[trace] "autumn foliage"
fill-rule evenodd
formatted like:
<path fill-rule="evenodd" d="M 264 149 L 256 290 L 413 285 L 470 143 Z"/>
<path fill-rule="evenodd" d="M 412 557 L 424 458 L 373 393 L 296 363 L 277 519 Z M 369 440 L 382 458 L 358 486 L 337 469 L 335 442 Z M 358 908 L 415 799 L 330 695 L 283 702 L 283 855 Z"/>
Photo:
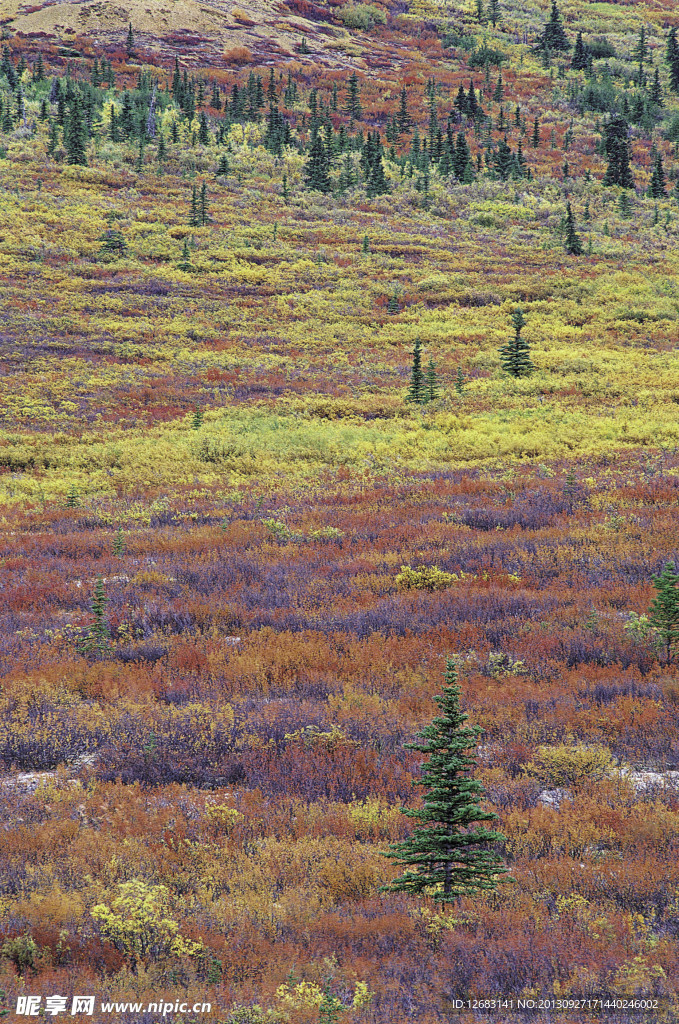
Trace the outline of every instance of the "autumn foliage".
<path fill-rule="evenodd" d="M 669 1022 L 679 999 L 679 676 L 649 613 L 654 579 L 678 559 L 679 459 L 675 160 L 679 104 L 662 57 L 671 4 L 645 14 L 665 96 L 650 122 L 647 102 L 629 135 L 636 190 L 605 185 L 605 140 L 595 97 L 635 90 L 631 9 L 615 4 L 609 72 L 551 64 L 532 45 L 550 12 L 522 13 L 509 4 L 498 26 L 479 27 L 468 10 L 449 23 L 432 0 L 418 0 L 408 11 L 295 3 L 293 11 L 324 26 L 336 46 L 370 48 L 372 73 L 357 72 L 361 114 L 351 113 L 350 71 L 302 50 L 272 58 L 274 101 L 233 117 L 240 96 L 266 95 L 271 65 L 240 44 L 209 68 L 192 68 L 195 111 L 178 103 L 172 66 L 137 36 L 135 55 L 81 41 L 77 59 L 47 39 L 10 37 L 7 52 L 27 109 L 17 116 L 17 85 L 2 77 L 0 290 L 3 391 L 0 397 L 0 988 L 10 1008 L 22 992 L 96 993 L 103 1000 L 212 1002 L 209 1019 L 227 1024 L 317 1024 L 337 1016 L 346 1024 L 450 1021 L 455 1001 L 492 997 L 653 998 Z M 406 745 L 430 722 L 447 656 L 458 659 L 463 709 L 482 731 L 477 775 L 502 838 L 495 846 L 513 881 L 451 907 L 380 890 L 398 872 L 383 853 L 410 833 L 402 806 L 417 804 L 418 754 Z M 114 82 L 96 85 L 84 163 L 71 162 L 51 79 L 86 83 L 105 56 Z M 414 140 L 436 138 L 430 110 L 467 136 L 469 180 L 413 154 Z M 339 148 L 327 168 L 329 192 L 306 189 L 314 103 Z M 440 395 L 424 405 L 405 401 L 415 338 L 441 378 Z M 532 372 L 514 378 L 500 362 L 520 308 Z M 112 135 L 130 102 L 147 117 L 157 95 L 156 136 Z M 573 4 L 564 26 L 595 43 L 607 24 Z M 493 122 L 486 128 L 454 105 L 471 81 Z M 515 153 L 521 138 L 530 174 L 499 173 L 503 138 Z M 564 248 L 567 200 L 584 247 L 580 254 Z M 659 154 L 669 175 L 665 195 L 647 195 Z M 379 155 L 389 191 L 374 192 Z M 404 88 L 411 122 L 397 131 Z M 539 115 L 540 145 L 529 145 Z"/>

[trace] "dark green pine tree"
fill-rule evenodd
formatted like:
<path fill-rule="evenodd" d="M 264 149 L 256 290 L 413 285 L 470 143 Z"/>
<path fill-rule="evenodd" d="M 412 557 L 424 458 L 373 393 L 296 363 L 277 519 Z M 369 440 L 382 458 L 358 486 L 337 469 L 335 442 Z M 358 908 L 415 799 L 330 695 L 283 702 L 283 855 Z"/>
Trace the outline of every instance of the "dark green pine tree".
<path fill-rule="evenodd" d="M 530 358 L 530 346 L 521 335 L 522 330 L 526 323 L 522 310 L 518 309 L 512 313 L 512 321 L 514 329 L 514 336 L 500 350 L 502 368 L 513 377 L 525 377 L 531 374 L 534 368 Z"/>
<path fill-rule="evenodd" d="M 210 102 L 210 108 L 217 110 L 221 110 L 222 104 L 219 89 L 216 81 L 213 81 L 211 97 Z"/>
<path fill-rule="evenodd" d="M 432 357 L 430 357 L 425 374 L 424 382 L 425 396 L 426 403 L 436 401 L 440 396 L 440 379 L 436 369 L 436 365 Z"/>
<path fill-rule="evenodd" d="M 510 177 L 514 164 L 511 150 L 507 143 L 506 139 L 501 139 L 499 144 L 492 157 L 493 167 L 500 180 L 505 181 Z"/>
<path fill-rule="evenodd" d="M 229 165 L 228 160 L 225 154 L 222 154 L 220 158 L 216 173 L 217 176 L 224 176 L 228 175 L 230 169 Z"/>
<path fill-rule="evenodd" d="M 77 94 L 73 99 L 69 115 L 65 126 L 64 137 L 64 143 L 67 153 L 67 163 L 74 165 L 87 165 L 86 151 L 87 133 L 84 115 Z"/>
<path fill-rule="evenodd" d="M 394 315 L 398 314 L 400 311 L 400 305 L 397 291 L 394 291 L 391 295 L 388 301 L 387 306 L 387 313 Z"/>
<path fill-rule="evenodd" d="M 474 88 L 473 81 L 470 81 L 466 104 L 467 110 L 466 109 L 467 116 L 474 120 L 478 120 L 483 116 L 483 112 L 477 99 Z"/>
<path fill-rule="evenodd" d="M 386 856 L 404 866 L 413 867 L 381 890 L 429 896 L 438 902 L 453 903 L 461 896 L 496 890 L 499 882 L 508 881 L 501 857 L 489 846 L 504 840 L 503 834 L 485 825 L 498 819 L 495 813 L 482 810 L 483 786 L 471 775 L 477 764 L 474 754 L 481 728 L 466 726 L 468 716 L 460 710 L 460 691 L 454 662 L 448 658 L 442 692 L 434 698 L 441 712 L 419 735 L 419 741 L 406 746 L 427 755 L 416 784 L 424 788 L 423 807 L 416 809 L 406 808 L 403 813 L 419 822 L 410 838 L 392 845 Z"/>
<path fill-rule="evenodd" d="M 629 163 L 630 157 L 628 135 L 629 128 L 626 120 L 622 117 L 616 115 L 604 129 L 604 146 L 608 161 L 608 166 L 602 182 L 604 186 L 618 185 L 624 188 L 634 188 L 634 179 Z"/>
<path fill-rule="evenodd" d="M 657 630 L 665 651 L 668 664 L 673 660 L 675 646 L 679 646 L 679 574 L 672 563 L 667 563 L 659 576 L 652 576 L 652 581 L 657 593 L 649 608 L 649 618 L 653 627 Z"/>
<path fill-rule="evenodd" d="M 126 138 L 132 137 L 135 133 L 135 124 L 133 103 L 129 91 L 124 90 L 122 100 L 122 107 L 120 115 L 119 124 L 122 135 Z"/>
<path fill-rule="evenodd" d="M 33 68 L 33 82 L 41 82 L 45 80 L 45 72 L 43 56 L 41 52 L 39 52 L 38 56 Z"/>
<path fill-rule="evenodd" d="M 458 110 L 461 115 L 466 115 L 468 111 L 468 107 L 467 94 L 462 85 L 460 85 L 454 101 L 454 107 Z"/>
<path fill-rule="evenodd" d="M 417 404 L 422 404 L 426 401 L 425 380 L 424 374 L 422 370 L 422 346 L 421 339 L 418 337 L 415 342 L 413 353 L 413 359 L 410 383 L 406 398 L 406 402 Z"/>
<path fill-rule="evenodd" d="M 589 66 L 589 54 L 587 48 L 583 42 L 581 31 L 578 31 L 572 59 L 571 60 L 571 68 L 574 70 L 586 70 Z"/>
<path fill-rule="evenodd" d="M 401 92 L 399 110 L 397 117 L 399 134 L 405 135 L 412 126 L 412 120 L 409 113 L 407 103 L 407 94 L 405 85 L 404 85 Z"/>
<path fill-rule="evenodd" d="M 540 145 L 541 139 L 540 134 L 539 123 L 537 115 L 534 120 L 533 128 L 531 137 L 531 141 L 532 147 L 537 149 Z"/>
<path fill-rule="evenodd" d="M 653 198 L 656 199 L 665 197 L 667 193 L 666 188 L 666 181 L 661 154 L 657 154 L 648 188 L 648 195 Z"/>
<path fill-rule="evenodd" d="M 665 59 L 668 65 L 670 80 L 670 89 L 674 92 L 679 92 L 679 43 L 677 43 L 677 28 L 672 28 L 668 34 Z"/>
<path fill-rule="evenodd" d="M 662 107 L 664 105 L 662 88 L 659 73 L 659 69 L 655 66 L 653 78 L 649 92 L 649 100 L 658 107 Z"/>
<path fill-rule="evenodd" d="M 95 620 L 87 630 L 82 641 L 81 650 L 85 653 L 95 653 L 104 654 L 108 652 L 110 647 L 110 634 L 105 615 L 105 611 L 108 600 L 105 594 L 103 579 L 98 577 L 95 585 L 90 610 Z"/>
<path fill-rule="evenodd" d="M 644 82 L 644 64 L 649 55 L 649 49 L 646 37 L 646 32 L 645 25 L 642 24 L 637 42 L 630 55 L 630 59 L 634 61 L 638 64 L 637 75 L 637 83 L 641 86 Z"/>
<path fill-rule="evenodd" d="M 348 88 L 348 92 L 345 109 L 347 114 L 354 119 L 359 120 L 362 115 L 362 111 L 360 101 L 360 90 L 357 76 L 354 70 L 349 79 Z"/>
<path fill-rule="evenodd" d="M 207 195 L 207 185 L 204 180 L 201 186 L 198 210 L 199 224 L 204 227 L 208 222 Z"/>
<path fill-rule="evenodd" d="M 460 132 L 457 137 L 453 158 L 453 171 L 458 181 L 464 182 L 466 173 L 471 165 L 471 154 L 464 134 Z"/>
<path fill-rule="evenodd" d="M 195 183 L 192 187 L 192 192 L 189 219 L 189 225 L 195 227 L 200 226 L 200 216 L 199 201 Z"/>
<path fill-rule="evenodd" d="M 132 25 L 130 21 L 128 28 L 128 31 L 126 39 L 126 52 L 128 57 L 134 55 L 134 35 Z"/>
<path fill-rule="evenodd" d="M 564 29 L 560 13 L 556 4 L 556 0 L 552 0 L 550 19 L 546 25 L 541 35 L 537 48 L 545 52 L 562 51 L 566 51 L 570 49 L 570 45 Z"/>
<path fill-rule="evenodd" d="M 494 29 L 496 27 L 501 18 L 499 4 L 499 0 L 489 0 L 487 11 L 487 16 Z"/>
<path fill-rule="evenodd" d="M 210 142 L 210 136 L 207 118 L 205 111 L 201 111 L 199 122 L 198 141 L 203 145 L 208 145 Z"/>
<path fill-rule="evenodd" d="M 329 173 L 330 161 L 320 134 L 316 134 L 313 139 L 308 160 L 305 167 L 305 181 L 310 189 L 326 194 L 330 192 L 332 188 Z"/>
<path fill-rule="evenodd" d="M 193 269 L 190 256 L 188 240 L 189 239 L 185 238 L 183 244 L 181 259 L 178 265 L 179 268 L 187 272 Z"/>
<path fill-rule="evenodd" d="M 582 243 L 576 231 L 574 217 L 572 211 L 570 202 L 567 203 L 566 228 L 566 235 L 564 244 L 566 252 L 572 255 L 581 255 L 583 251 Z"/>
<path fill-rule="evenodd" d="M 367 195 L 370 199 L 375 196 L 389 193 L 390 189 L 385 176 L 383 164 L 382 154 L 378 153 L 371 165 L 367 185 Z"/>

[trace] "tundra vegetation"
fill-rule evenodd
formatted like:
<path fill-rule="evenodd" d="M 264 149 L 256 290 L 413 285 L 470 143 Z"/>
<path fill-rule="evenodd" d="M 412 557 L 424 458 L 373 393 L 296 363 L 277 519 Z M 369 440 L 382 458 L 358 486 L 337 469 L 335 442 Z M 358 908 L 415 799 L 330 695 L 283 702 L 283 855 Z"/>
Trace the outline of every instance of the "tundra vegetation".
<path fill-rule="evenodd" d="M 653 1021 L 677 1020 L 679 964 L 679 538 L 679 270 L 679 14 L 675 4 L 505 2 L 368 4 L 295 0 L 279 12 L 295 43 L 266 47 L 255 11 L 233 9 L 242 44 L 222 52 L 180 32 L 159 41 L 126 15 L 116 35 L 15 31 L 7 19 L 0 57 L 0 590 L 0 812 L 0 1014 L 25 993 L 90 993 L 135 1002 L 211 1002 L 219 1024 L 438 1024 L 479 1019 L 467 999 L 658 999 Z M 437 704 L 470 743 L 453 766 L 467 800 L 462 822 L 491 822 L 470 869 L 489 883 L 474 887 L 446 868 L 403 886 L 398 873 L 428 846 L 410 820 L 434 821 L 424 759 L 445 668 L 449 685 Z M 569 1020 L 600 1019 L 584 1004 Z M 616 1022 L 641 1019 L 621 1003 Z M 54 17 L 38 5 L 20 18 Z"/>

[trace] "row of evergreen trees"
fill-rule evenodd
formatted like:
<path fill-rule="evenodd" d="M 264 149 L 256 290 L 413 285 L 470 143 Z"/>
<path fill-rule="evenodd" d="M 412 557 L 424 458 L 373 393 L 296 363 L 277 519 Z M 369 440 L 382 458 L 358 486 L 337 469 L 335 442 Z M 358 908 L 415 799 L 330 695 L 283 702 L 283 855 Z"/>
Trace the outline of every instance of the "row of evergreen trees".
<path fill-rule="evenodd" d="M 293 135 L 290 121 L 277 107 L 281 89 L 286 100 L 297 99 L 297 88 L 289 72 L 287 84 L 271 70 L 266 90 L 260 77 L 251 72 L 245 86 L 233 86 L 231 97 L 223 106 L 231 111 L 220 119 L 215 134 L 205 109 L 200 110 L 193 143 L 225 142 L 232 116 L 243 120 L 259 116 L 260 107 L 268 105 L 264 145 L 278 157 L 293 143 L 308 154 L 304 177 L 308 186 L 324 193 L 332 190 L 331 172 L 341 154 L 360 153 L 359 165 L 369 197 L 389 191 L 383 161 L 386 155 L 400 166 L 401 174 L 417 175 L 416 186 L 428 203 L 433 165 L 441 175 L 469 184 L 484 167 L 501 180 L 531 176 L 520 137 L 514 151 L 505 136 L 492 146 L 489 120 L 481 106 L 472 80 L 468 89 L 459 89 L 444 133 L 437 117 L 438 85 L 430 78 L 426 91 L 429 113 L 428 135 L 421 141 L 416 127 L 409 152 L 397 157 L 393 144 L 387 155 L 378 131 L 349 133 L 344 123 L 335 131 L 328 110 L 339 103 L 335 81 L 331 106 L 322 104 L 314 88 L 309 95 L 309 143 Z M 39 59 L 33 67 L 33 81 L 50 92 L 42 97 L 39 118 L 49 122 L 49 153 L 55 153 L 62 139 L 70 163 L 85 163 L 87 146 L 105 98 L 110 98 L 112 68 L 104 57 L 93 64 L 91 81 L 74 81 L 69 75 L 46 82 L 44 63 Z M 188 77 L 176 60 L 171 83 L 162 90 L 148 72 L 140 72 L 136 89 L 123 89 L 118 95 L 119 105 L 112 107 L 108 132 L 111 141 L 137 141 L 140 149 L 140 165 L 145 145 L 157 138 L 157 120 L 174 101 L 188 124 L 208 97 L 205 82 Z M 620 114 L 604 125 L 602 147 L 608 162 L 603 184 L 633 189 L 628 120 Z M 11 100 L 0 92 L 0 130 L 8 132 L 25 117 L 25 102 L 21 85 L 22 59 L 16 68 L 5 45 L 0 62 L 0 71 L 15 94 Z M 391 125 L 391 138 L 401 138 L 414 124 L 405 87 Z M 665 173 L 660 154 L 656 155 L 648 194 L 657 199 L 667 194 Z M 479 150 L 473 160 L 462 122 L 472 125 L 475 135 L 485 125 L 485 154 Z M 354 72 L 348 82 L 345 110 L 359 115 L 360 86 Z M 179 142 L 179 123 L 173 119 L 166 138 L 158 138 L 158 157 L 165 158 L 166 144 Z M 357 183 L 354 161 L 346 158 L 338 182 L 340 189 Z M 671 67 L 679 66 L 679 46 L 673 31 L 667 41 L 667 59 Z M 214 82 L 209 104 L 218 109 L 222 106 L 220 91 Z M 542 142 L 537 117 L 529 140 L 535 148 Z M 514 124 L 524 135 L 526 128 L 518 104 L 514 113 Z M 558 10 L 547 38 L 558 43 Z M 501 130 L 510 127 L 501 105 L 496 126 Z M 504 86 L 499 72 L 493 97 L 501 100 Z"/>
<path fill-rule="evenodd" d="M 426 405 L 440 398 L 441 380 L 432 356 L 425 370 L 422 365 L 422 340 L 418 336 L 414 344 L 410 381 L 405 401 L 414 405 Z M 530 346 L 521 333 L 527 322 L 521 309 L 517 309 L 512 312 L 513 335 L 500 350 L 501 364 L 505 372 L 516 378 L 529 376 L 534 369 L 530 356 Z M 463 374 L 459 369 L 455 385 L 457 393 L 463 393 Z"/>

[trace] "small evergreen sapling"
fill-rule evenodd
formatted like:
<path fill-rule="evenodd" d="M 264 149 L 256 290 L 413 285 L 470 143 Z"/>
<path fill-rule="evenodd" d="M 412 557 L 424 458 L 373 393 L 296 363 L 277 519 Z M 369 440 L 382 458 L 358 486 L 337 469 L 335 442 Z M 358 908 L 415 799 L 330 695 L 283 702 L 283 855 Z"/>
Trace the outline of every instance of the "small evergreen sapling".
<path fill-rule="evenodd" d="M 426 400 L 425 378 L 422 369 L 422 346 L 421 339 L 418 337 L 415 342 L 413 353 L 413 364 L 412 364 L 410 385 L 406 397 L 406 402 L 417 404 L 423 404 Z"/>
<path fill-rule="evenodd" d="M 395 290 L 391 295 L 388 301 L 387 306 L 387 313 L 394 315 L 398 314 L 400 311 L 400 306 L 398 298 L 398 294 Z"/>
<path fill-rule="evenodd" d="M 183 244 L 182 253 L 178 268 L 186 272 L 191 271 L 193 267 L 190 256 L 188 239 L 184 238 Z"/>
<path fill-rule="evenodd" d="M 507 344 L 500 349 L 501 359 L 503 369 L 514 377 L 522 377 L 530 375 L 534 368 L 530 358 L 530 347 L 528 342 L 521 337 L 521 332 L 526 323 L 522 310 L 518 309 L 512 313 L 512 321 L 514 329 L 514 334 Z"/>
<path fill-rule="evenodd" d="M 651 578 L 657 593 L 649 608 L 649 618 L 652 625 L 657 629 L 659 637 L 664 647 L 668 665 L 673 660 L 675 648 L 679 646 L 679 574 L 672 563 L 667 563 L 661 574 Z"/>
<path fill-rule="evenodd" d="M 424 380 L 425 402 L 432 402 L 437 400 L 440 396 L 440 379 L 436 370 L 436 366 L 432 357 L 430 357 L 427 367 Z"/>
<path fill-rule="evenodd" d="M 125 541 L 122 526 L 119 526 L 113 541 L 113 553 L 115 557 L 123 557 L 125 550 Z"/>
<path fill-rule="evenodd" d="M 109 629 L 105 616 L 105 611 L 108 600 L 106 596 L 102 577 L 98 577 L 96 581 L 90 608 L 94 621 L 88 629 L 80 647 L 84 653 L 107 653 L 110 647 L 110 636 Z"/>
<path fill-rule="evenodd" d="M 448 657 L 443 691 L 434 698 L 441 712 L 419 735 L 419 742 L 407 744 L 409 748 L 426 754 L 428 759 L 421 765 L 421 777 L 414 783 L 425 788 L 422 809 L 404 809 L 403 813 L 419 822 L 410 838 L 392 845 L 386 856 L 401 865 L 414 867 L 381 890 L 429 896 L 442 903 L 454 903 L 458 897 L 495 889 L 506 872 L 499 855 L 488 847 L 506 837 L 485 825 L 498 819 L 495 813 L 482 810 L 480 804 L 484 793 L 481 783 L 470 775 L 477 764 L 471 752 L 477 746 L 480 727 L 464 725 L 469 717 L 460 710 L 460 691 L 455 663 Z"/>
<path fill-rule="evenodd" d="M 572 255 L 581 255 L 583 251 L 582 243 L 576 231 L 574 218 L 570 202 L 567 205 L 565 246 L 566 252 Z"/>

